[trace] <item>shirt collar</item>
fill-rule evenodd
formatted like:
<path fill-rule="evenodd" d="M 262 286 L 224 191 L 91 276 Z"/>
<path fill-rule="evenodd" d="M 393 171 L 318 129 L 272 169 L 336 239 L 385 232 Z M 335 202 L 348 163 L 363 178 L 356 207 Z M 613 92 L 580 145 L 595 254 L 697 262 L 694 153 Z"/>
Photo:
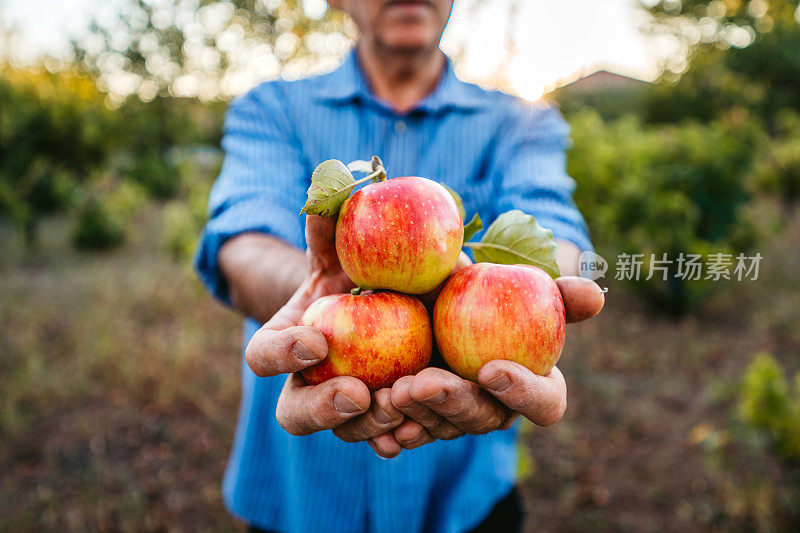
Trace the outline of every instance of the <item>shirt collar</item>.
<path fill-rule="evenodd" d="M 349 52 L 341 66 L 324 78 L 318 87 L 316 93 L 321 100 L 337 103 L 344 103 L 357 100 L 368 101 L 378 100 L 372 95 L 360 65 L 354 49 Z M 450 60 L 446 58 L 446 66 L 441 78 L 435 90 L 424 98 L 412 111 L 419 110 L 426 112 L 435 113 L 450 108 L 468 111 L 478 109 L 484 105 L 484 101 L 474 93 L 474 89 L 457 78 L 451 64 Z"/>

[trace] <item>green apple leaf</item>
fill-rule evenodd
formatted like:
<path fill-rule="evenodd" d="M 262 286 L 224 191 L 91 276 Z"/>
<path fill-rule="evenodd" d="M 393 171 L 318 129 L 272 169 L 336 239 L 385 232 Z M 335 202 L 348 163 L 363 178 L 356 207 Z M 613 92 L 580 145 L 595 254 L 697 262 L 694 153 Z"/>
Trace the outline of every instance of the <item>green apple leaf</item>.
<path fill-rule="evenodd" d="M 556 244 L 551 230 L 544 228 L 537 223 L 534 217 L 519 210 L 511 210 L 499 216 L 489 227 L 480 242 L 464 244 L 473 249 L 476 261 L 503 264 L 527 264 L 539 267 L 555 279 L 561 274 L 556 261 Z"/>
<path fill-rule="evenodd" d="M 446 185 L 442 183 L 440 183 L 450 194 L 454 199 L 462 219 L 462 221 L 466 219 L 466 215 L 465 210 L 463 206 L 463 201 L 460 195 L 452 189 Z"/>
<path fill-rule="evenodd" d="M 339 160 L 331 159 L 323 162 L 315 168 L 312 174 L 311 183 L 307 192 L 308 200 L 300 212 L 325 217 L 336 216 L 341 206 L 352 192 L 356 182 L 348 168 Z"/>
<path fill-rule="evenodd" d="M 482 220 L 477 212 L 470 221 L 464 227 L 464 243 L 468 242 L 475 234 L 483 228 Z"/>

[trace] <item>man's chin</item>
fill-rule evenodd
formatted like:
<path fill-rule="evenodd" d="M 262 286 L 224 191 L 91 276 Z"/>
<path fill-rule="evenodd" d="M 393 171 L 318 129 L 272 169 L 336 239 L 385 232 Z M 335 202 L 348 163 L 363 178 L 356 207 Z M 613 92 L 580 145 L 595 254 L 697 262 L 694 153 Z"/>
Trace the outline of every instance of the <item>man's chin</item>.
<path fill-rule="evenodd" d="M 411 53 L 429 50 L 438 44 L 438 40 L 432 37 L 428 31 L 412 31 L 392 32 L 386 33 L 381 36 L 381 41 L 383 46 L 388 49 L 406 53 Z"/>

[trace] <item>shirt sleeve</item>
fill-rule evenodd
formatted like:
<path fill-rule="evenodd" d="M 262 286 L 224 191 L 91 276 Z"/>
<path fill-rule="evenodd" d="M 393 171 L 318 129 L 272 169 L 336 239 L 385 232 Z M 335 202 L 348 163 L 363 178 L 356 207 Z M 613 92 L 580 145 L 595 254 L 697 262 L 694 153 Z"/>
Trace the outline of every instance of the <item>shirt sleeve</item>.
<path fill-rule="evenodd" d="M 194 258 L 194 264 L 200 278 L 212 294 L 226 303 L 230 303 L 224 278 L 219 269 L 217 256 L 221 246 L 232 237 L 245 232 L 261 232 L 276 236 L 297 247 L 304 247 L 304 218 L 298 214 L 302 206 L 296 202 L 303 197 L 308 184 L 305 178 L 309 173 L 292 127 L 280 105 L 280 98 L 268 83 L 234 101 L 229 108 L 224 125 L 222 144 L 225 156 L 221 172 L 211 190 L 208 209 L 209 219 L 200 237 Z"/>
<path fill-rule="evenodd" d="M 566 150 L 569 146 L 569 126 L 554 106 L 546 103 L 526 104 L 519 103 L 518 111 L 508 122 L 507 133 L 498 142 L 495 165 L 495 181 L 498 185 L 497 196 L 497 215 L 512 209 L 518 209 L 534 216 L 540 225 L 553 231 L 554 237 L 572 242 L 583 251 L 592 249 L 586 225 L 572 198 L 576 182 L 566 173 Z"/>

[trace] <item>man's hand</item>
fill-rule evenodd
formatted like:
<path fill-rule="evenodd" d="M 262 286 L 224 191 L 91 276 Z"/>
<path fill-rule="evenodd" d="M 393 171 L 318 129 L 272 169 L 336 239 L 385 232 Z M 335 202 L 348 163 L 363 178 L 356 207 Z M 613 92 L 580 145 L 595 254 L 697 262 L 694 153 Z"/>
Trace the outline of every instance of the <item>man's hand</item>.
<path fill-rule="evenodd" d="M 352 377 L 337 377 L 315 386 L 307 385 L 298 371 L 324 360 L 328 350 L 327 341 L 320 331 L 312 327 L 298 326 L 300 318 L 309 305 L 322 296 L 347 292 L 354 286 L 342 270 L 336 255 L 334 242 L 335 220 L 308 215 L 306 227 L 307 253 L 310 274 L 291 298 L 251 339 L 245 351 L 246 361 L 255 374 L 261 377 L 289 373 L 277 404 L 276 417 L 281 426 L 293 435 L 304 435 L 332 428 L 339 438 L 348 442 L 367 440 L 376 452 L 385 457 L 397 455 L 401 449 L 390 432 L 404 420 L 404 415 L 391 404 L 389 389 L 379 390 L 371 396 L 364 382 Z"/>
<path fill-rule="evenodd" d="M 478 375 L 478 383 L 465 380 L 446 370 L 437 368 L 426 368 L 416 375 L 400 378 L 391 389 L 391 402 L 409 418 L 394 430 L 395 439 L 403 448 L 410 449 L 437 439 L 452 439 L 465 434 L 483 434 L 499 429 L 507 429 L 520 414 L 538 425 L 545 426 L 555 424 L 563 415 L 567 406 L 566 385 L 562 374 L 555 366 L 547 376 L 539 376 L 513 361 L 495 360 L 484 365 Z M 573 276 L 556 279 L 564 301 L 568 324 L 590 318 L 599 312 L 603 304 L 602 290 L 594 282 Z"/>

